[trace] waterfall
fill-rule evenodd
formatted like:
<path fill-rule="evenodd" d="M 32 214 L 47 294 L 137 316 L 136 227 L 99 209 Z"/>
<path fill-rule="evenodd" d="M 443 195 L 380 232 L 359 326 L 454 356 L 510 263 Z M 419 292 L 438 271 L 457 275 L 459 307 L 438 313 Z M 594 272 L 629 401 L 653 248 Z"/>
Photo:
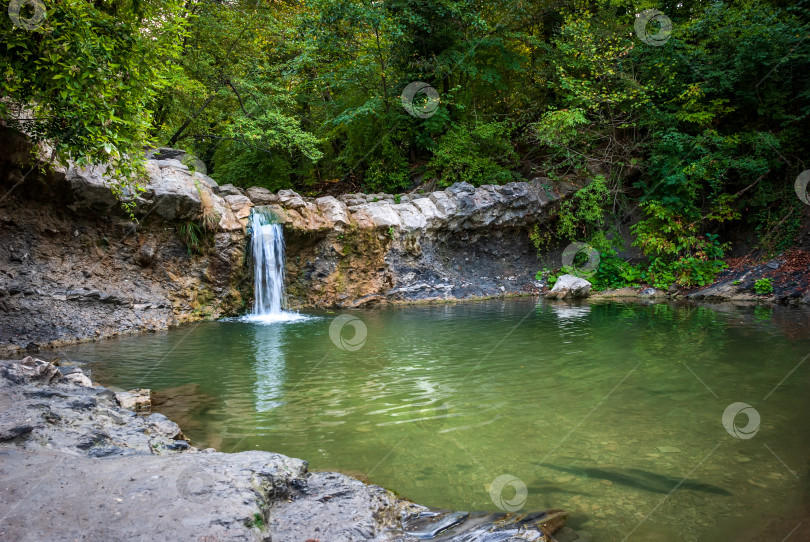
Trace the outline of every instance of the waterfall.
<path fill-rule="evenodd" d="M 254 300 L 253 316 L 265 316 L 282 315 L 282 310 L 284 271 L 284 243 L 282 225 L 275 222 L 275 218 L 271 213 L 258 209 L 251 213 L 250 227 L 252 236 L 251 249 L 254 262 Z"/>
<path fill-rule="evenodd" d="M 294 312 L 283 310 L 284 296 L 284 273 L 285 247 L 282 225 L 278 223 L 276 216 L 268 208 L 254 207 L 250 214 L 248 233 L 251 238 L 250 252 L 254 263 L 254 304 L 252 313 L 239 320 L 255 323 L 295 322 L 310 319 L 310 317 Z"/>
<path fill-rule="evenodd" d="M 271 212 L 261 207 L 257 207 L 252 210 L 249 223 L 249 233 L 251 237 L 251 253 L 254 263 L 254 306 L 251 314 L 243 319 L 247 321 L 265 323 L 302 320 L 307 318 L 295 312 L 289 312 L 282 309 L 284 298 L 284 269 L 285 247 L 282 226 Z"/>

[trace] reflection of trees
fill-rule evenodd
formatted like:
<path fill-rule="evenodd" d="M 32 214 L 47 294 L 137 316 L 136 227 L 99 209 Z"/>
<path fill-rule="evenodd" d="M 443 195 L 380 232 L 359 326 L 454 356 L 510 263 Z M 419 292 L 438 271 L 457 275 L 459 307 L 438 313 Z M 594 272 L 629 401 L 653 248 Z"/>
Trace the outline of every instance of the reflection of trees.
<path fill-rule="evenodd" d="M 656 304 L 647 306 L 640 306 L 635 315 L 638 323 L 636 346 L 640 359 L 647 365 L 658 368 L 662 373 L 673 369 L 669 363 L 661 364 L 660 361 L 683 362 L 690 364 L 711 365 L 720 359 L 722 350 L 729 342 L 726 320 L 708 307 L 684 306 L 675 306 L 664 304 Z"/>

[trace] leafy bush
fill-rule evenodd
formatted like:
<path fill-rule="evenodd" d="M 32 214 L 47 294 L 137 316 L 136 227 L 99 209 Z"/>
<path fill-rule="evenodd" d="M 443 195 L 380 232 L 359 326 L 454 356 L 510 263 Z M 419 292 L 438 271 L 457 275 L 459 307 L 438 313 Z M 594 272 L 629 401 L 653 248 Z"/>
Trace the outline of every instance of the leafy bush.
<path fill-rule="evenodd" d="M 763 278 L 756 281 L 753 288 L 755 293 L 760 295 L 764 295 L 769 294 L 773 292 L 773 278 Z"/>
<path fill-rule="evenodd" d="M 641 266 L 631 264 L 625 260 L 618 257 L 616 250 L 610 247 L 600 253 L 600 263 L 596 273 L 591 280 L 594 290 L 616 289 L 626 287 L 640 287 L 642 272 Z"/>
<path fill-rule="evenodd" d="M 711 283 L 718 272 L 727 267 L 722 258 L 728 244 L 721 244 L 715 234 L 699 234 L 699 219 L 690 220 L 670 210 L 659 202 L 651 201 L 641 204 L 648 216 L 631 228 L 637 237 L 634 244 L 640 247 L 650 259 L 648 267 L 642 274 L 642 279 L 657 288 L 666 288 L 675 283 L 686 287 L 701 286 Z"/>
<path fill-rule="evenodd" d="M 574 193 L 572 197 L 564 200 L 560 204 L 557 219 L 557 232 L 560 237 L 573 241 L 581 236 L 587 236 L 593 232 L 601 232 L 604 227 L 604 207 L 609 198 L 609 191 L 604 176 L 595 176 L 588 186 Z M 599 242 L 600 246 L 605 242 Z"/>
<path fill-rule="evenodd" d="M 477 122 L 470 124 L 455 124 L 440 140 L 428 165 L 428 175 L 437 177 L 440 186 L 449 186 L 457 182 L 465 181 L 475 186 L 486 184 L 502 184 L 521 179 L 511 169 L 517 165 L 517 155 L 509 139 L 509 129 L 506 122 Z"/>
<path fill-rule="evenodd" d="M 404 152 L 397 146 L 389 135 L 385 135 L 377 151 L 377 155 L 369 160 L 369 167 L 365 174 L 364 183 L 366 189 L 371 192 L 396 192 L 409 188 L 411 182 L 407 159 Z"/>
<path fill-rule="evenodd" d="M 286 188 L 293 188 L 291 178 L 293 171 L 289 160 L 280 154 L 267 152 L 228 141 L 218 146 L 213 154 L 212 167 L 209 173 L 220 185 L 229 184 L 240 187 L 247 188 L 253 186 L 260 186 L 273 191 Z"/>

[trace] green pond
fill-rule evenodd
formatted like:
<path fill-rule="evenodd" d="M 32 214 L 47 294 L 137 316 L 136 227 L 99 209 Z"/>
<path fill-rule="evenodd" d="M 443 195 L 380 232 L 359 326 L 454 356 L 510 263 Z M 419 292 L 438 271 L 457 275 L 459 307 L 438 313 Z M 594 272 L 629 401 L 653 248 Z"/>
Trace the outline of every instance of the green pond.
<path fill-rule="evenodd" d="M 307 459 L 312 470 L 336 470 L 379 484 L 419 503 L 435 507 L 469 510 L 564 508 L 571 513 L 569 525 L 598 541 L 746 540 L 772 518 L 801 506 L 807 489 L 810 454 L 810 363 L 802 363 L 810 351 L 810 311 L 787 307 L 679 306 L 661 303 L 598 303 L 571 305 L 517 300 L 310 313 L 298 321 L 257 323 L 238 321 L 212 322 L 63 349 L 59 356 L 82 364 L 101 383 L 126 389 L 146 387 L 156 392 L 157 409 L 179 422 L 194 445 L 228 452 L 261 449 Z"/>

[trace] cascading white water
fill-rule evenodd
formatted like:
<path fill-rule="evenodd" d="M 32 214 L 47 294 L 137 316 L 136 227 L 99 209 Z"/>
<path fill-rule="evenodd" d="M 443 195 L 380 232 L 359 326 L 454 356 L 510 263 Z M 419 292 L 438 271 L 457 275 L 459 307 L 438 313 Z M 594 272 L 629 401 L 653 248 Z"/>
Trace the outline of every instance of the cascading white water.
<path fill-rule="evenodd" d="M 251 212 L 249 229 L 251 237 L 251 254 L 254 261 L 254 306 L 251 314 L 242 319 L 246 321 L 258 323 L 290 322 L 309 319 L 309 318 L 296 312 L 284 311 L 282 306 L 284 302 L 284 270 L 285 248 L 282 225 L 278 223 L 272 212 L 261 207 L 255 207 Z"/>
<path fill-rule="evenodd" d="M 282 315 L 282 310 L 284 271 L 284 243 L 282 225 L 274 223 L 272 214 L 254 211 L 251 216 L 251 230 L 252 236 L 251 245 L 252 255 L 254 259 L 254 300 L 253 316 L 263 316 Z"/>
<path fill-rule="evenodd" d="M 259 323 L 292 322 L 309 319 L 304 315 L 283 310 L 284 298 L 284 231 L 271 211 L 255 206 L 250 215 L 250 252 L 253 257 L 253 311 L 242 319 L 247 321 Z"/>

